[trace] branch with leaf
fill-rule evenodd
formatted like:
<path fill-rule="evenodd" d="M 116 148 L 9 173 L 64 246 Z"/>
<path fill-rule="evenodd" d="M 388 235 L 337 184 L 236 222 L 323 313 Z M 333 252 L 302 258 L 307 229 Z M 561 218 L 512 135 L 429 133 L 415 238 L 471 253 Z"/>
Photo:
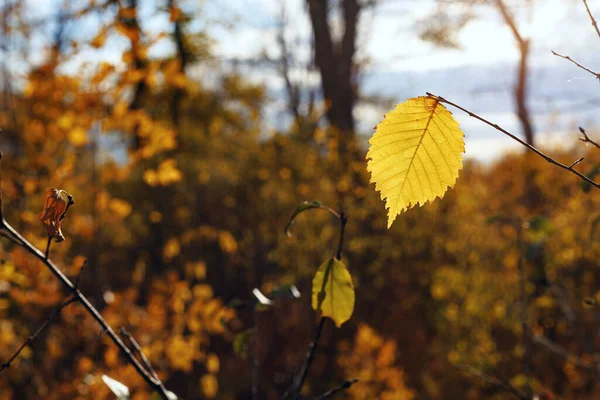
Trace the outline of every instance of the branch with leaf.
<path fill-rule="evenodd" d="M 285 233 L 291 237 L 290 229 L 296 217 L 305 211 L 312 209 L 319 209 L 327 211 L 339 221 L 340 227 L 340 236 L 335 256 L 322 263 L 314 276 L 312 284 L 312 307 L 320 316 L 313 340 L 310 344 L 303 363 L 298 371 L 293 377 L 291 383 L 283 397 L 284 400 L 296 400 L 301 398 L 301 392 L 314 358 L 323 329 L 328 318 L 332 319 L 338 328 L 351 318 L 354 309 L 355 295 L 352 278 L 347 268 L 341 261 L 343 253 L 344 237 L 347 218 L 343 211 L 337 211 L 316 201 L 299 204 L 285 228 Z M 328 398 L 348 388 L 358 380 L 354 379 L 336 387 L 319 396 L 319 399 Z"/>
<path fill-rule="evenodd" d="M 462 163 L 462 156 L 465 151 L 464 134 L 460 129 L 458 123 L 444 105 L 448 105 L 460 110 L 507 136 L 549 163 L 574 175 L 595 188 L 600 188 L 600 184 L 577 170 L 576 166 L 582 162 L 583 157 L 569 164 L 562 163 L 498 125 L 457 104 L 437 95 L 426 93 L 428 95 L 409 99 L 384 116 L 385 119 L 375 127 L 375 132 L 369 141 L 370 146 L 367 155 L 367 169 L 371 174 L 371 180 L 388 210 L 388 228 L 390 228 L 397 216 L 407 209 L 427 203 L 445 195 L 448 187 L 453 187 L 458 178 Z M 523 332 L 523 345 L 527 350 L 528 356 L 524 357 L 524 372 L 527 376 L 531 371 L 530 351 L 531 347 L 530 329 L 527 323 L 526 312 L 525 277 L 523 267 L 520 266 L 521 323 Z M 526 391 L 517 393 L 513 390 L 508 390 L 522 398 L 534 398 L 529 385 Z M 582 141 L 594 143 L 582 129 Z M 540 338 L 536 338 L 537 343 L 541 342 Z"/>
<path fill-rule="evenodd" d="M 54 320 L 66 306 L 76 302 L 82 305 L 87 312 L 95 319 L 102 329 L 119 349 L 128 362 L 134 367 L 137 372 L 162 399 L 171 400 L 178 398 L 173 393 L 167 390 L 145 357 L 132 337 L 128 336 L 131 342 L 143 360 L 143 365 L 134 354 L 79 289 L 79 284 L 82 270 L 74 284 L 67 278 L 56 264 L 49 259 L 49 252 L 52 241 L 61 242 L 65 240 L 61 229 L 62 222 L 70 206 L 75 203 L 72 196 L 65 191 L 49 187 L 46 191 L 44 204 L 40 218 L 48 234 L 48 239 L 46 249 L 44 253 L 32 244 L 15 229 L 8 222 L 3 211 L 2 195 L 0 190 L 0 229 L 2 236 L 7 238 L 13 243 L 21 247 L 34 257 L 41 261 L 63 285 L 71 295 L 69 299 L 62 303 L 38 328 L 0 369 L 0 372 L 9 368 L 13 362 L 24 348 L 32 342 L 40 332 Z M 120 399 L 127 399 L 128 391 L 126 386 L 108 377 L 103 377 L 104 381 Z M 0 188 L 1 190 L 1 173 L 0 175 Z"/>

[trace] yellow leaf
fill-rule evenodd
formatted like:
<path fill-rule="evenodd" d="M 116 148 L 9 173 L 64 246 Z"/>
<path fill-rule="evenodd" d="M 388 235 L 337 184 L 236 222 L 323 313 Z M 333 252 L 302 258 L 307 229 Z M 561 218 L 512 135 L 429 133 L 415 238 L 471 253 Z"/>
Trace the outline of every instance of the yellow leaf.
<path fill-rule="evenodd" d="M 322 316 L 330 317 L 335 323 L 339 327 L 351 317 L 354 308 L 355 296 L 351 275 L 343 263 L 336 259 L 332 258 L 323 263 L 319 268 L 313 279 L 312 306 L 315 311 L 320 311 Z"/>
<path fill-rule="evenodd" d="M 416 97 L 398 105 L 375 127 L 376 131 L 369 141 L 370 147 L 367 156 L 368 161 L 367 169 L 371 174 L 371 182 L 376 183 L 376 190 L 380 191 L 388 209 L 388 229 L 398 214 L 416 205 L 421 205 L 444 195 L 448 186 L 452 187 L 456 181 L 459 171 L 462 167 L 462 154 L 465 150 L 464 143 L 464 135 L 450 112 L 433 97 Z"/>
<path fill-rule="evenodd" d="M 108 206 L 109 206 L 110 211 L 120 219 L 126 218 L 132 211 L 132 207 L 127 201 L 115 198 L 111 199 Z"/>
<path fill-rule="evenodd" d="M 175 159 L 167 159 L 159 164 L 157 171 L 159 181 L 161 185 L 166 186 L 172 183 L 178 182 L 182 179 L 182 175 L 181 171 L 177 169 Z"/>
<path fill-rule="evenodd" d="M 165 258 L 170 260 L 179 254 L 181 250 L 180 245 L 178 240 L 174 238 L 172 238 L 168 240 L 163 249 L 163 254 Z"/>
<path fill-rule="evenodd" d="M 219 359 L 217 355 L 213 353 L 211 353 L 207 355 L 206 362 L 206 368 L 208 372 L 215 374 L 219 372 L 220 367 L 220 363 Z"/>
<path fill-rule="evenodd" d="M 219 234 L 219 248 L 226 253 L 235 253 L 238 247 L 237 242 L 233 235 L 227 231 L 221 231 Z"/>
<path fill-rule="evenodd" d="M 215 376 L 211 374 L 206 375 L 202 376 L 201 381 L 200 380 L 202 391 L 205 397 L 211 399 L 217 396 L 218 390 L 218 382 Z"/>
<path fill-rule="evenodd" d="M 70 143 L 77 147 L 85 145 L 87 142 L 87 133 L 85 129 L 81 127 L 76 127 L 68 132 L 68 139 Z"/>
<path fill-rule="evenodd" d="M 158 179 L 159 181 L 158 175 L 156 171 L 152 169 L 149 169 L 144 172 L 143 177 L 144 182 L 150 186 L 156 186 L 158 183 Z"/>

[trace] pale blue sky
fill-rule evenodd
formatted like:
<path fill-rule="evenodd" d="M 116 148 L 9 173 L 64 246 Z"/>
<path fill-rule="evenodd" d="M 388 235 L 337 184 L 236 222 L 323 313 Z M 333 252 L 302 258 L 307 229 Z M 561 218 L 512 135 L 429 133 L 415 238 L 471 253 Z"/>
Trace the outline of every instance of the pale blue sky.
<path fill-rule="evenodd" d="M 477 18 L 466 26 L 459 36 L 460 50 L 440 49 L 419 39 L 416 32 L 435 5 L 435 0 L 381 0 L 379 5 L 363 14 L 360 25 L 359 56 L 368 62 L 361 72 L 361 93 L 384 96 L 397 103 L 429 91 L 451 99 L 519 134 L 519 128 L 510 99 L 519 55 L 512 36 L 495 8 L 482 6 L 473 9 Z M 581 1 L 535 0 L 531 9 L 523 6 L 515 10 L 521 32 L 532 40 L 530 102 L 540 143 L 576 143 L 576 128 L 580 125 L 586 126 L 593 134 L 600 97 L 598 82 L 590 75 L 551 55 L 550 50 L 570 55 L 591 68 L 600 70 L 600 41 L 590 23 Z M 285 5 L 287 20 L 286 35 L 302 63 L 309 59 L 310 27 L 304 0 L 186 0 L 182 5 L 200 16 L 193 29 L 206 29 L 214 40 L 214 53 L 227 59 L 248 59 L 264 53 L 275 59 L 278 55 L 276 40 L 281 11 L 281 3 Z M 455 112 L 467 138 L 467 155 L 484 160 L 495 158 L 506 149 L 516 148 L 515 144 L 474 120 Z M 244 69 L 246 77 L 267 86 L 273 97 L 266 111 L 272 126 L 280 126 L 285 120 L 280 117 L 284 111 L 283 81 L 271 68 Z M 66 67 L 75 71 L 83 62 L 92 64 L 101 59 L 118 63 L 123 49 L 128 46 L 125 40 L 115 35 L 101 51 L 90 49 L 84 50 Z M 170 30 L 166 14 L 154 12 L 164 1 L 144 0 L 140 11 L 145 30 L 155 33 Z M 355 113 L 362 135 L 369 135 L 373 126 L 379 121 L 386 108 L 359 104 Z M 47 16 L 56 9 L 57 0 L 28 0 L 32 18 Z M 318 75 L 297 67 L 291 76 L 307 85 L 318 85 Z M 194 76 L 203 79 L 229 67 L 224 64 L 201 66 L 193 70 Z M 88 20 L 73 32 L 81 37 L 91 37 L 100 22 Z M 169 40 L 163 40 L 151 49 L 151 54 L 163 55 L 173 50 Z M 600 1 L 589 1 L 592 10 L 600 17 Z M 44 57 L 41 51 L 33 54 L 31 58 Z"/>

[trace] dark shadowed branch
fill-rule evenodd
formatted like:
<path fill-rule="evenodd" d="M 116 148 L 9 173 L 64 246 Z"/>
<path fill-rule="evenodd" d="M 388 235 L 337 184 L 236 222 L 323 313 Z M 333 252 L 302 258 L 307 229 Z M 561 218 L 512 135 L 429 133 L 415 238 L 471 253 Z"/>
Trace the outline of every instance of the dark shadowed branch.
<path fill-rule="evenodd" d="M 15 229 L 8 223 L 2 209 L 2 204 L 1 187 L 0 190 L 0 229 L 7 235 L 11 237 L 13 242 L 18 244 L 30 254 L 42 262 L 72 295 L 72 299 L 67 301 L 69 304 L 76 301 L 80 303 L 93 318 L 95 319 L 102 329 L 111 339 L 132 366 L 133 365 L 137 372 L 160 397 L 165 400 L 169 400 L 169 396 L 163 386 L 161 381 L 152 376 L 136 358 L 130 350 L 104 319 L 98 311 L 81 292 L 76 284 L 75 286 L 50 259 L 45 254 L 26 239 Z M 51 320 L 50 318 L 39 330 L 40 332 Z M 59 308 L 58 312 L 66 306 L 64 302 Z M 69 203 L 74 204 L 71 197 Z"/>
<path fill-rule="evenodd" d="M 310 345 L 305 357 L 305 360 L 298 373 L 294 376 L 290 385 L 282 398 L 286 400 L 295 400 L 299 396 L 311 365 L 313 361 L 324 326 L 327 319 L 326 317 L 321 317 L 317 326 L 313 340 Z M 320 205 L 318 207 L 326 210 L 339 219 L 340 223 L 340 235 L 338 245 L 336 252 L 336 258 L 340 260 L 343 253 L 344 235 L 347 222 L 347 217 L 343 211 L 338 212 L 326 206 Z"/>
<path fill-rule="evenodd" d="M 551 352 L 556 354 L 560 356 L 571 363 L 579 368 L 591 373 L 600 374 L 600 372 L 595 364 L 591 362 L 586 361 L 580 357 L 570 352 L 566 349 L 547 338 L 541 335 L 537 334 L 532 337 L 534 342 L 541 345 Z"/>
<path fill-rule="evenodd" d="M 9 369 L 11 366 L 13 361 L 17 358 L 24 348 L 31 344 L 36 337 L 57 317 L 64 308 L 73 303 L 77 301 L 77 297 L 72 297 L 59 305 L 54 311 L 36 330 L 32 335 L 27 338 L 27 339 L 8 360 L 0 366 L 0 373 L 6 369 Z"/>
<path fill-rule="evenodd" d="M 327 399 L 334 396 L 336 394 L 351 387 L 354 383 L 358 382 L 358 379 L 355 379 L 351 380 L 347 380 L 341 384 L 330 390 L 315 398 L 315 400 L 322 400 Z"/>

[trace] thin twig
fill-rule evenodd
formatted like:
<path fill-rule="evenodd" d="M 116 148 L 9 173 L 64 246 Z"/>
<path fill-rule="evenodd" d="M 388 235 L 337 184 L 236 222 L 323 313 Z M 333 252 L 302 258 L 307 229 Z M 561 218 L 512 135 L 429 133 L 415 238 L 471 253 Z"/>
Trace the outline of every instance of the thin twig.
<path fill-rule="evenodd" d="M 542 335 L 537 334 L 532 336 L 533 341 L 543 346 L 552 352 L 560 356 L 566 360 L 570 362 L 576 366 L 586 371 L 591 373 L 600 374 L 600 372 L 595 364 L 586 361 L 580 357 L 570 352 L 566 349 L 559 345 L 553 342 L 549 339 Z"/>
<path fill-rule="evenodd" d="M 16 239 L 9 235 L 9 234 L 2 230 L 0 230 L 0 235 L 10 241 L 19 246 L 20 246 L 24 245 Z"/>
<path fill-rule="evenodd" d="M 300 392 L 308 373 L 308 371 L 312 363 L 322 332 L 327 317 L 321 317 L 316 330 L 314 338 L 310 345 L 305 358 L 305 361 L 297 375 L 294 378 L 291 386 L 284 395 L 284 399 L 295 400 Z"/>
<path fill-rule="evenodd" d="M 427 92 L 428 96 L 438 99 L 441 103 L 445 103 L 454 107 L 466 113 L 470 116 L 490 126 L 516 141 L 548 162 L 556 166 L 572 173 L 596 188 L 600 189 L 600 184 L 591 179 L 573 168 L 559 162 L 539 150 L 535 147 L 527 143 L 513 134 L 500 127 L 500 126 L 487 120 L 472 112 L 442 97 Z"/>
<path fill-rule="evenodd" d="M 64 308 L 72 303 L 77 301 L 77 297 L 73 297 L 60 304 L 54 311 L 36 330 L 32 335 L 27 338 L 27 339 L 9 359 L 7 362 L 3 363 L 0 367 L 0 373 L 6 369 L 8 369 L 11 367 L 12 363 L 19 355 L 26 346 L 30 345 L 33 341 L 60 313 Z"/>
<path fill-rule="evenodd" d="M 337 250 L 336 255 L 337 260 L 341 260 L 341 259 L 343 252 L 344 237 L 346 222 L 347 224 L 347 218 L 344 212 L 342 210 L 339 214 L 340 224 L 340 236 Z"/>
<path fill-rule="evenodd" d="M 584 157 L 582 157 L 580 158 L 569 165 L 569 168 L 571 168 L 578 164 L 584 160 Z"/>
<path fill-rule="evenodd" d="M 341 384 L 330 390 L 315 398 L 315 400 L 323 400 L 332 397 L 336 394 L 351 387 L 353 384 L 358 382 L 358 379 L 354 379 L 352 380 L 347 380 Z"/>
<path fill-rule="evenodd" d="M 467 373 L 473 376 L 477 377 L 490 384 L 496 387 L 503 389 L 512 394 L 518 398 L 522 400 L 529 400 L 533 399 L 524 392 L 515 387 L 508 382 L 498 379 L 472 367 L 467 365 L 454 365 L 455 368 L 459 370 Z"/>
<path fill-rule="evenodd" d="M 312 341 L 306 354 L 305 360 L 299 372 L 293 377 L 290 385 L 284 394 L 283 399 L 288 400 L 295 400 L 299 396 L 311 365 L 327 318 L 322 316 L 319 321 L 313 341 Z M 336 253 L 336 259 L 340 260 L 343 253 L 344 237 L 345 229 L 347 222 L 347 215 L 342 211 L 338 212 L 326 206 L 320 205 L 321 208 L 326 210 L 338 218 L 340 222 L 340 237 Z M 323 283 L 324 286 L 326 283 L 327 277 L 325 277 Z"/>
<path fill-rule="evenodd" d="M 96 309 L 89 301 L 79 290 L 60 270 L 48 257 L 32 244 L 28 241 L 3 218 L 0 218 L 0 227 L 15 239 L 22 243 L 22 246 L 25 250 L 45 264 L 48 268 L 63 285 L 72 293 L 74 297 L 98 323 L 106 333 L 134 367 L 140 376 L 165 400 L 169 400 L 167 392 L 161 387 L 161 383 L 153 378 L 144 368 L 134 356 L 130 350 L 108 324 Z"/>
<path fill-rule="evenodd" d="M 79 289 L 79 285 L 82 274 L 84 269 L 87 264 L 87 258 L 82 265 L 81 267 L 74 286 L 75 286 L 75 288 Z"/>
<path fill-rule="evenodd" d="M 600 149 L 600 145 L 591 139 L 589 137 L 586 132 L 584 128 L 580 127 L 579 126 L 579 131 L 581 132 L 583 136 L 578 139 L 581 141 L 587 143 L 589 143 L 596 147 Z"/>
<path fill-rule="evenodd" d="M 583 0 L 585 7 L 590 18 L 592 24 L 598 36 L 600 37 L 600 31 L 598 27 L 598 25 L 589 8 L 586 0 Z"/>
<path fill-rule="evenodd" d="M 120 331 L 122 335 L 126 337 L 130 342 L 135 351 L 137 352 L 141 359 L 147 371 L 158 381 L 160 380 L 157 374 L 149 361 L 143 352 L 140 345 L 132 335 L 123 327 L 121 327 Z"/>
<path fill-rule="evenodd" d="M 44 255 L 45 259 L 48 259 L 49 255 L 50 248 L 52 241 L 53 236 L 48 235 L 47 243 Z"/>
<path fill-rule="evenodd" d="M 553 50 L 551 50 L 552 54 L 559 57 L 567 60 L 574 64 L 580 68 L 593 75 L 598 79 L 600 79 L 600 73 L 595 72 L 579 63 L 568 56 L 562 55 L 558 53 Z"/>

